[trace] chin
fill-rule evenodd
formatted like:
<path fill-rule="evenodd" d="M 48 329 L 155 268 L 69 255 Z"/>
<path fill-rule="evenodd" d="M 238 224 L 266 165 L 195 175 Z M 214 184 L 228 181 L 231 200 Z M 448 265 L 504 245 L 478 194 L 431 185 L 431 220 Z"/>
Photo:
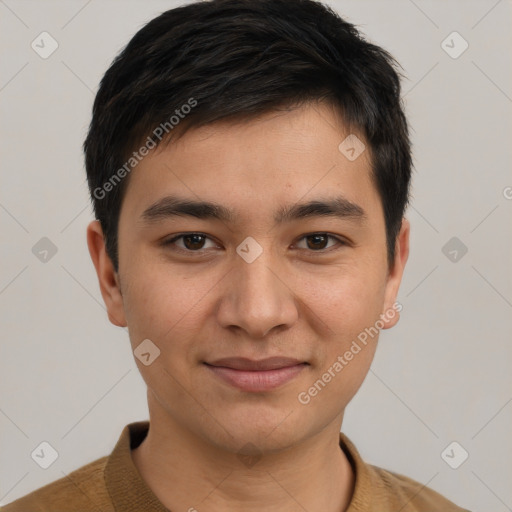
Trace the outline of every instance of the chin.
<path fill-rule="evenodd" d="M 306 429 L 300 428 L 290 410 L 283 408 L 278 411 L 263 411 L 254 407 L 254 411 L 247 411 L 238 417 L 236 411 L 232 410 L 230 414 L 222 415 L 223 420 L 221 423 L 225 430 L 216 425 L 215 429 L 209 430 L 203 434 L 214 444 L 223 449 L 235 453 L 250 451 L 270 453 L 287 449 L 309 433 Z"/>

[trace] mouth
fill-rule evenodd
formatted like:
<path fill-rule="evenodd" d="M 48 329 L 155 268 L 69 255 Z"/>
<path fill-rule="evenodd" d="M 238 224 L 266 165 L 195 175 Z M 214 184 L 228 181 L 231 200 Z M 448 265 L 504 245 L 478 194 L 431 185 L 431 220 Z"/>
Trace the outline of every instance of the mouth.
<path fill-rule="evenodd" d="M 263 392 L 275 389 L 290 381 L 301 373 L 309 364 L 306 362 L 290 358 L 276 357 L 259 360 L 252 360 L 245 358 L 228 358 L 220 359 L 210 363 L 204 362 L 204 364 L 214 375 L 230 385 L 246 392 Z"/>

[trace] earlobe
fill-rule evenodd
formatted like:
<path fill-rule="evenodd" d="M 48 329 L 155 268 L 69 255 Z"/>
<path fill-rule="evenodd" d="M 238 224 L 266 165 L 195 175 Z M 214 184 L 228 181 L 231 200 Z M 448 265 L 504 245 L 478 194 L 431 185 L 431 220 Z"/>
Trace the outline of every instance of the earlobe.
<path fill-rule="evenodd" d="M 399 321 L 402 305 L 397 303 L 397 297 L 404 270 L 409 254 L 409 247 L 410 225 L 409 221 L 404 217 L 402 220 L 401 228 L 396 240 L 395 247 L 395 255 L 393 265 L 389 272 L 386 285 L 384 306 L 384 310 L 381 315 L 381 319 L 383 324 L 383 329 L 388 329 L 394 326 Z"/>
<path fill-rule="evenodd" d="M 90 255 L 97 273 L 100 289 L 107 311 L 110 322 L 116 326 L 123 327 L 127 326 L 124 310 L 124 306 L 118 276 L 115 270 L 112 262 L 106 250 L 103 232 L 100 222 L 94 219 L 87 227 L 87 242 Z"/>

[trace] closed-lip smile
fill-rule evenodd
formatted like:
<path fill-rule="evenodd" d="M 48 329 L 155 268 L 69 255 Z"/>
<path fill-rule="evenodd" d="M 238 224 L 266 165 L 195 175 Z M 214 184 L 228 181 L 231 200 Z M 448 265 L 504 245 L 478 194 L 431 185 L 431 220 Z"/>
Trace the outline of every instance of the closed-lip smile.
<path fill-rule="evenodd" d="M 225 382 L 246 392 L 260 392 L 269 391 L 278 387 L 288 382 L 300 373 L 309 363 L 298 359 L 286 357 L 271 357 L 259 360 L 253 360 L 241 357 L 228 357 L 209 362 L 204 363 L 206 367 Z"/>

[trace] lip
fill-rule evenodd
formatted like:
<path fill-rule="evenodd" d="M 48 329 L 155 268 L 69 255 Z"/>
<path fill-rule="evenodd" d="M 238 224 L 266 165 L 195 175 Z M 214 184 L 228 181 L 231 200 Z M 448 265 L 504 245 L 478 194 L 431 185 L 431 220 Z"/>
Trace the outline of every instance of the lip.
<path fill-rule="evenodd" d="M 274 357 L 261 360 L 252 360 L 245 358 L 226 358 L 217 360 L 211 363 L 204 363 L 207 368 L 220 378 L 229 384 L 244 391 L 251 392 L 261 392 L 273 390 L 285 384 L 297 376 L 308 364 L 308 363 L 295 359 L 282 357 Z"/>

